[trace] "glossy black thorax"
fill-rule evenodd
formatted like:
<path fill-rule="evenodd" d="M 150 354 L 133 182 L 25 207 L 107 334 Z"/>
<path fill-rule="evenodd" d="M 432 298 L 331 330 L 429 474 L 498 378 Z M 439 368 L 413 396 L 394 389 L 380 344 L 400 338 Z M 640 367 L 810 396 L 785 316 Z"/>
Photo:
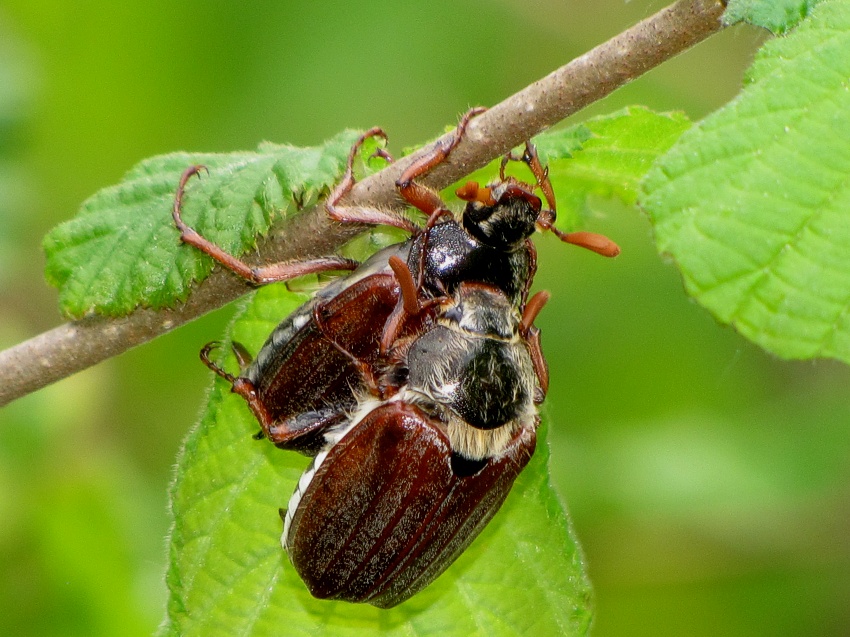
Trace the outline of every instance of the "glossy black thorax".
<path fill-rule="evenodd" d="M 472 281 L 489 284 L 503 291 L 511 300 L 514 305 L 519 305 L 533 275 L 533 259 L 524 239 L 509 249 L 492 247 L 473 236 L 456 221 L 452 220 L 434 226 L 429 230 L 410 240 L 408 264 L 415 277 L 418 273 L 422 257 L 422 246 L 426 246 L 424 265 L 424 286 L 427 293 L 433 296 L 453 293 L 461 282 Z"/>

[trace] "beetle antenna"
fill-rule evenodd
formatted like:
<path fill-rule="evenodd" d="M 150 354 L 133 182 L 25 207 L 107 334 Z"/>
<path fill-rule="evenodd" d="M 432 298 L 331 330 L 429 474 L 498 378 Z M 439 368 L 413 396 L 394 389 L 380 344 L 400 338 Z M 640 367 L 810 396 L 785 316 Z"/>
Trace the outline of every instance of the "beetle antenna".
<path fill-rule="evenodd" d="M 582 231 L 567 233 L 561 231 L 554 227 L 554 211 L 542 211 L 536 222 L 541 229 L 550 231 L 558 237 L 561 241 L 575 245 L 592 251 L 606 257 L 616 257 L 620 252 L 619 246 L 613 241 L 607 237 L 600 234 Z"/>

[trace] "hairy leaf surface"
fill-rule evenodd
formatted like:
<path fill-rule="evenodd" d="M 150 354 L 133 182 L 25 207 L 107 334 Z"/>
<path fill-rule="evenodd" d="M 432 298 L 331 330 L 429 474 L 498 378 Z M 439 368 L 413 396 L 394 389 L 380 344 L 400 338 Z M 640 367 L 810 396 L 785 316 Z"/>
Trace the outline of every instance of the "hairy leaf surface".
<path fill-rule="evenodd" d="M 750 70 L 746 88 L 736 99 L 689 131 L 646 178 L 642 203 L 654 222 L 659 250 L 672 256 L 682 272 L 687 290 L 722 322 L 733 324 L 740 332 L 771 352 L 786 358 L 832 357 L 850 361 L 850 181 L 850 3 L 843 0 L 822 0 L 804 23 L 788 35 L 766 43 Z"/>

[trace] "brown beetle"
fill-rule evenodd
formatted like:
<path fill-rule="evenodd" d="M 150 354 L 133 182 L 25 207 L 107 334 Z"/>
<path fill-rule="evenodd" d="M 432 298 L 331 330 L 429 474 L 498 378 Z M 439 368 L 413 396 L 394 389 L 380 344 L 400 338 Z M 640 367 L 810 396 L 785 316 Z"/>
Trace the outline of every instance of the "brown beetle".
<path fill-rule="evenodd" d="M 482 284 L 464 282 L 430 328 L 396 344 L 395 364 L 384 371 L 389 380 L 374 386 L 342 423 L 326 429 L 324 447 L 303 474 L 284 514 L 282 543 L 298 573 L 314 596 L 391 607 L 405 600 L 432 582 L 465 550 L 501 506 L 514 481 L 534 453 L 538 421 L 536 406 L 545 396 L 546 371 L 531 322 L 547 297 L 538 293 L 522 318 L 501 290 Z"/>

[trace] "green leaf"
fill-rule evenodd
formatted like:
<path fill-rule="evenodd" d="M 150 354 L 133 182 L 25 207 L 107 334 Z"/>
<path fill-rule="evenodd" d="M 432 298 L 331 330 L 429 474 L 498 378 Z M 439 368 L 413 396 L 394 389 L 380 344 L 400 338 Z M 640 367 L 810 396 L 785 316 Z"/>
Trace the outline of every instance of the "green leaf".
<path fill-rule="evenodd" d="M 642 107 L 630 107 L 612 114 L 593 118 L 573 127 L 540 135 L 534 139 L 544 164 L 548 163 L 550 177 L 555 187 L 560 222 L 566 226 L 575 225 L 586 212 L 588 198 L 592 196 L 615 197 L 627 204 L 633 204 L 636 200 L 640 181 L 657 157 L 664 153 L 691 124 L 682 113 L 656 113 Z"/>
<path fill-rule="evenodd" d="M 216 379 L 205 414 L 187 439 L 179 459 L 170 501 L 174 520 L 170 541 L 170 564 L 167 576 L 170 598 L 162 634 L 187 636 L 242 635 L 396 635 L 485 636 L 516 635 L 552 636 L 585 634 L 590 623 L 589 587 L 583 571 L 582 559 L 563 509 L 547 478 L 548 450 L 542 430 L 535 457 L 518 480 L 505 505 L 469 550 L 432 585 L 395 609 L 382 610 L 366 605 L 314 600 L 294 572 L 280 545 L 281 524 L 277 508 L 285 507 L 308 460 L 250 437 L 259 427 L 241 398 L 231 393 L 226 382 Z M 232 327 L 231 336 L 255 352 L 279 320 L 307 298 L 286 292 L 281 285 L 260 289 Z"/>
<path fill-rule="evenodd" d="M 199 154 L 177 153 L 147 159 L 131 169 L 119 184 L 103 189 L 83 203 L 77 217 L 53 229 L 44 239 L 47 279 L 60 290 L 60 305 L 64 313 L 75 318 L 94 312 L 112 315 L 124 315 L 139 306 L 157 308 L 171 306 L 187 297 L 191 284 L 206 277 L 212 269 L 212 260 L 195 249 L 182 245 L 170 215 L 179 177 L 192 164 L 204 164 L 210 172 L 190 181 L 184 201 L 183 217 L 187 223 L 228 252 L 239 256 L 254 246 L 258 236 L 264 234 L 278 215 L 286 216 L 297 211 L 295 200 L 309 204 L 335 183 L 343 171 L 347 154 L 358 133 L 347 130 L 317 148 L 302 148 L 264 143 L 256 151 L 225 154 Z"/>
<path fill-rule="evenodd" d="M 793 28 L 807 16 L 813 8 L 821 0 L 730 0 L 728 7 L 723 16 L 723 21 L 729 25 L 742 21 L 768 29 L 776 34 L 782 34 Z"/>
<path fill-rule="evenodd" d="M 775 354 L 789 358 L 834 357 L 850 362 L 850 180 L 850 2 L 824 0 L 803 24 L 786 37 L 767 42 L 749 73 L 749 85 L 735 100 L 688 132 L 647 177 L 642 204 L 654 220 L 658 249 L 673 256 L 682 271 L 687 291 L 725 323 L 731 323 L 743 334 Z"/>

